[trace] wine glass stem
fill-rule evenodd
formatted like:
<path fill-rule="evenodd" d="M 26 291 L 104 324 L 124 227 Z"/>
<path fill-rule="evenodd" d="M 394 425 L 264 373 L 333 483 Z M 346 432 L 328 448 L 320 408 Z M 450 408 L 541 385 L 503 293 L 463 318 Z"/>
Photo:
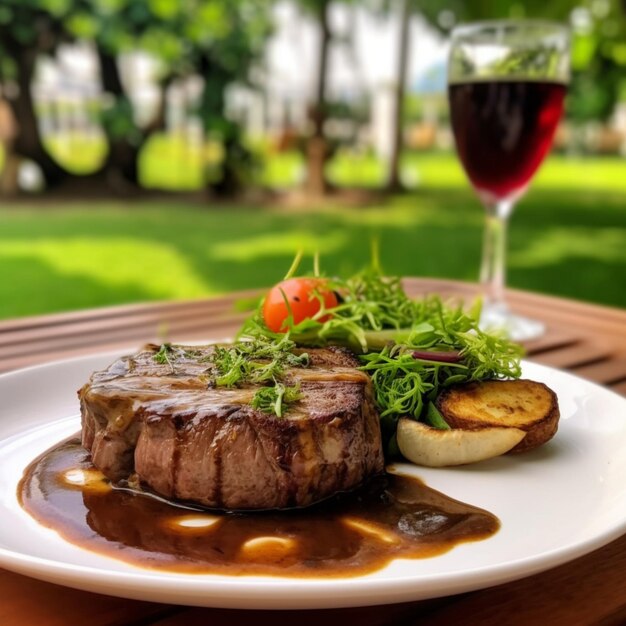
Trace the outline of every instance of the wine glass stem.
<path fill-rule="evenodd" d="M 486 217 L 480 278 L 488 307 L 489 306 L 505 306 L 504 292 L 506 279 L 506 249 L 508 220 L 513 208 L 513 203 L 507 200 L 490 203 L 485 203 Z"/>

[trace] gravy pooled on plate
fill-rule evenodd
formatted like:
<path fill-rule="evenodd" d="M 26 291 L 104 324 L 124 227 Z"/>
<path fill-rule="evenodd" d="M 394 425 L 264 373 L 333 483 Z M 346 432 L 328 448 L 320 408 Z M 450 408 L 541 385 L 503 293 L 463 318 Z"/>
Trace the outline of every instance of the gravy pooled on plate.
<path fill-rule="evenodd" d="M 22 507 L 42 525 L 54 529 L 66 540 L 81 547 L 137 566 L 193 574 L 246 575 L 273 575 L 285 577 L 346 577 L 363 575 L 382 568 L 396 558 L 429 558 L 446 552 L 460 543 L 488 538 L 499 529 L 499 521 L 495 516 L 481 509 L 456 501 L 428 487 L 417 479 L 389 473 L 371 480 L 360 488 L 306 509 L 249 513 L 218 513 L 167 501 L 145 492 L 114 486 L 91 464 L 89 453 L 82 448 L 78 439 L 71 439 L 52 448 L 29 465 L 17 490 Z"/>

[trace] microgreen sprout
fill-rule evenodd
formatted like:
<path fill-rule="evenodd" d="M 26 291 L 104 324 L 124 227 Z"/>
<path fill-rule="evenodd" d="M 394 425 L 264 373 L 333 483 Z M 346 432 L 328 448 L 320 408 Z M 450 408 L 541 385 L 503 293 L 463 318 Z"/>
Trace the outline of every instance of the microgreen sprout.
<path fill-rule="evenodd" d="M 305 353 L 295 353 L 296 344 L 285 334 L 277 341 L 260 336 L 254 340 L 238 342 L 228 347 L 216 346 L 210 360 L 215 370 L 215 374 L 212 383 L 219 387 L 233 387 L 254 384 L 264 385 L 254 395 L 252 406 L 266 412 L 272 412 L 279 417 L 283 416 L 288 405 L 300 398 L 299 388 L 287 386 L 282 382 L 287 368 L 299 368 L 308 367 L 310 357 Z"/>
<path fill-rule="evenodd" d="M 275 385 L 263 387 L 256 391 L 252 401 L 252 407 L 265 412 L 274 414 L 278 417 L 283 417 L 286 406 L 301 399 L 300 387 L 298 384 L 291 386 L 287 386 L 279 381 L 274 384 Z"/>
<path fill-rule="evenodd" d="M 172 372 L 176 371 L 171 359 L 173 355 L 173 349 L 171 343 L 163 343 L 153 357 L 156 362 L 163 365 L 168 364 Z"/>

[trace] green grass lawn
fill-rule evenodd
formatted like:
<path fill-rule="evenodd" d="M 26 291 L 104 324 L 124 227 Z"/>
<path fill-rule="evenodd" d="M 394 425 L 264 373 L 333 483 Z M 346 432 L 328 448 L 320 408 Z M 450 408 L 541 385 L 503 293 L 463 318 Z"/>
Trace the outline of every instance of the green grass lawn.
<path fill-rule="evenodd" d="M 368 262 L 370 240 L 375 234 L 380 240 L 384 268 L 388 273 L 445 277 L 473 280 L 477 277 L 483 214 L 452 155 L 410 155 L 404 162 L 404 174 L 417 186 L 413 192 L 367 208 L 334 207 L 302 212 L 266 207 L 196 205 L 182 201 L 69 204 L 4 204 L 0 211 L 0 318 L 136 301 L 194 297 L 271 284 L 281 278 L 298 248 L 321 251 L 323 268 L 329 273 L 355 271 Z M 522 288 L 626 308 L 626 159 L 571 160 L 553 156 L 512 218 L 510 238 L 509 285 Z M 377 165 L 370 159 L 364 171 L 344 155 L 330 166 L 334 181 L 348 184 L 371 183 Z M 289 168 L 274 160 L 267 171 L 288 186 L 285 168 L 297 176 L 299 167 L 295 155 L 287 155 Z"/>
<path fill-rule="evenodd" d="M 586 193 L 592 191 L 626 194 L 626 158 L 614 157 L 572 157 L 560 155 L 552 155 L 533 182 L 533 189 L 544 190 L 579 190 Z M 468 190 L 468 184 L 459 162 L 451 152 L 409 153 L 402 158 L 401 173 L 406 186 L 412 189 L 435 188 Z M 337 185 L 350 185 L 376 188 L 385 183 L 385 171 L 383 163 L 372 154 L 361 155 L 345 151 L 338 154 L 328 166 L 329 178 Z M 277 154 L 268 161 L 260 179 L 269 186 L 286 188 L 291 186 L 303 177 L 304 163 L 302 156 L 296 153 Z"/>
<path fill-rule="evenodd" d="M 208 141 L 203 145 L 192 145 L 181 135 L 157 133 L 150 138 L 141 153 L 139 162 L 140 180 L 146 188 L 169 190 L 199 190 L 204 184 L 204 168 L 217 165 L 222 155 L 220 144 Z M 534 186 L 543 189 L 573 189 L 621 192 L 626 193 L 626 159 L 617 157 L 599 158 L 577 158 L 553 155 L 537 176 Z M 433 153 L 406 153 L 402 160 L 402 175 L 407 188 L 424 188 L 467 189 L 466 179 L 455 156 L 449 152 Z M 107 148 L 104 137 L 65 132 L 62 137 L 51 137 L 46 140 L 46 145 L 56 159 L 71 171 L 78 174 L 89 173 L 98 167 L 105 157 Z M 385 166 L 374 154 L 365 154 L 342 148 L 328 166 L 328 176 L 334 184 L 375 188 L 381 186 L 385 179 Z M 305 176 L 304 156 L 297 151 L 278 153 L 273 152 L 266 142 L 251 142 L 250 147 L 258 156 L 263 165 L 258 171 L 256 182 L 271 188 L 286 189 L 299 184 Z M 3 162 L 3 155 L 0 147 L 0 168 Z"/>

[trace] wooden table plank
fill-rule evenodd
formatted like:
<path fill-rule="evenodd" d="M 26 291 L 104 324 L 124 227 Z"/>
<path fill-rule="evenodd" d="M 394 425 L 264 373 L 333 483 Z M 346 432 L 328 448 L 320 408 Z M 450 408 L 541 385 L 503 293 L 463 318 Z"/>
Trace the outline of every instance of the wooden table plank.
<path fill-rule="evenodd" d="M 564 368 L 570 369 L 588 364 L 606 360 L 611 357 L 613 352 L 610 348 L 587 342 L 581 342 L 573 345 L 562 348 L 555 349 L 541 354 L 541 362 L 552 367 L 563 369 Z"/>
<path fill-rule="evenodd" d="M 32 354 L 45 354 L 86 345 L 104 345 L 126 339 L 129 345 L 139 345 L 148 341 L 161 341 L 195 331 L 203 331 L 205 337 L 217 331 L 221 332 L 225 327 L 234 330 L 239 328 L 244 318 L 239 313 L 212 317 L 193 318 L 189 321 L 183 320 L 162 321 L 158 323 L 133 326 L 122 326 L 118 328 L 104 327 L 95 328 L 86 333 L 81 328 L 71 329 L 59 336 L 49 336 L 44 339 L 8 344 L 0 347 L 0 361 L 15 356 L 26 356 Z"/>
<path fill-rule="evenodd" d="M 242 314 L 233 314 L 219 318 L 210 318 L 194 319 L 188 323 L 172 323 L 165 328 L 157 326 L 151 326 L 143 328 L 132 328 L 127 331 L 111 332 L 106 328 L 101 331 L 93 332 L 85 336 L 75 335 L 61 339 L 50 338 L 45 341 L 29 342 L 8 348 L 0 349 L 0 372 L 13 370 L 45 362 L 118 349 L 136 350 L 148 342 L 159 343 L 163 341 L 188 342 L 195 342 L 232 337 L 238 330 L 243 320 Z"/>
<path fill-rule="evenodd" d="M 626 381 L 626 357 L 618 357 L 610 360 L 592 364 L 584 367 L 579 367 L 575 369 L 576 375 L 607 385 Z"/>
<path fill-rule="evenodd" d="M 92 334 L 109 333 L 115 334 L 121 331 L 128 335 L 138 331 L 141 332 L 148 328 L 157 330 L 164 325 L 198 323 L 210 324 L 210 320 L 218 318 L 236 315 L 231 306 L 224 306 L 216 310 L 196 309 L 177 311 L 175 315 L 168 315 L 164 313 L 144 313 L 140 315 L 131 315 L 123 317 L 99 318 L 78 321 L 70 324 L 51 326 L 41 326 L 13 331 L 0 333 L 0 349 L 8 347 L 53 340 L 60 342 L 76 336 L 88 337 Z"/>
<path fill-rule="evenodd" d="M 150 623 L 171 615 L 174 610 L 172 606 L 123 599 L 76 590 L 40 581 L 0 569 L 0 625 L 5 626 L 67 626 L 74 625 L 107 626 L 143 623 Z"/>
<path fill-rule="evenodd" d="M 217 298 L 207 298 L 195 300 L 156 302 L 150 302 L 126 305 L 106 307 L 35 316 L 30 316 L 0 321 L 0 333 L 13 332 L 29 328 L 50 327 L 58 327 L 83 321 L 96 319 L 105 320 L 120 317 L 127 319 L 137 315 L 162 315 L 166 317 L 174 317 L 180 312 L 185 313 L 191 311 L 211 311 L 232 308 L 237 302 L 259 296 L 259 290 L 249 290 L 227 295 Z"/>
<path fill-rule="evenodd" d="M 551 626 L 571 626 L 624 625 L 626 621 L 626 535 L 615 542 L 582 558 L 535 576 L 525 578 L 515 582 L 454 598 L 451 602 L 430 613 L 427 620 L 415 619 L 407 623 L 413 625 L 445 626 L 461 623 L 465 626 L 517 626 L 547 624 Z"/>
<path fill-rule="evenodd" d="M 547 333 L 542 336 L 535 339 L 524 342 L 524 346 L 526 350 L 527 356 L 534 356 L 570 346 L 579 342 L 579 339 L 573 334 L 550 329 Z"/>
<path fill-rule="evenodd" d="M 625 381 L 619 382 L 616 384 L 612 384 L 611 387 L 612 391 L 613 391 L 619 394 L 626 396 L 626 379 Z"/>
<path fill-rule="evenodd" d="M 362 607 L 332 610 L 288 611 L 261 611 L 247 612 L 235 610 L 194 608 L 152 622 L 156 626 L 221 626 L 231 626 L 241 624 L 254 624 L 254 626 L 310 626 L 343 626 L 348 623 L 363 626 L 395 626 L 405 623 L 420 614 L 420 624 L 427 624 L 426 616 L 437 607 L 446 603 L 446 599 L 436 599 L 422 602 L 383 606 Z"/>
<path fill-rule="evenodd" d="M 189 310 L 179 309 L 175 311 L 133 314 L 122 317 L 118 316 L 103 318 L 99 316 L 64 324 L 57 324 L 53 326 L 34 326 L 3 333 L 0 322 L 0 349 L 8 349 L 22 346 L 35 345 L 48 341 L 55 341 L 59 343 L 81 337 L 85 340 L 101 338 L 100 342 L 106 342 L 107 335 L 144 333 L 147 329 L 151 332 L 157 332 L 162 328 L 169 329 L 194 325 L 205 325 L 207 329 L 211 327 L 214 320 L 230 320 L 239 325 L 245 316 L 234 309 L 234 302 L 225 302 L 220 307 L 202 308 L 195 307 Z"/>

